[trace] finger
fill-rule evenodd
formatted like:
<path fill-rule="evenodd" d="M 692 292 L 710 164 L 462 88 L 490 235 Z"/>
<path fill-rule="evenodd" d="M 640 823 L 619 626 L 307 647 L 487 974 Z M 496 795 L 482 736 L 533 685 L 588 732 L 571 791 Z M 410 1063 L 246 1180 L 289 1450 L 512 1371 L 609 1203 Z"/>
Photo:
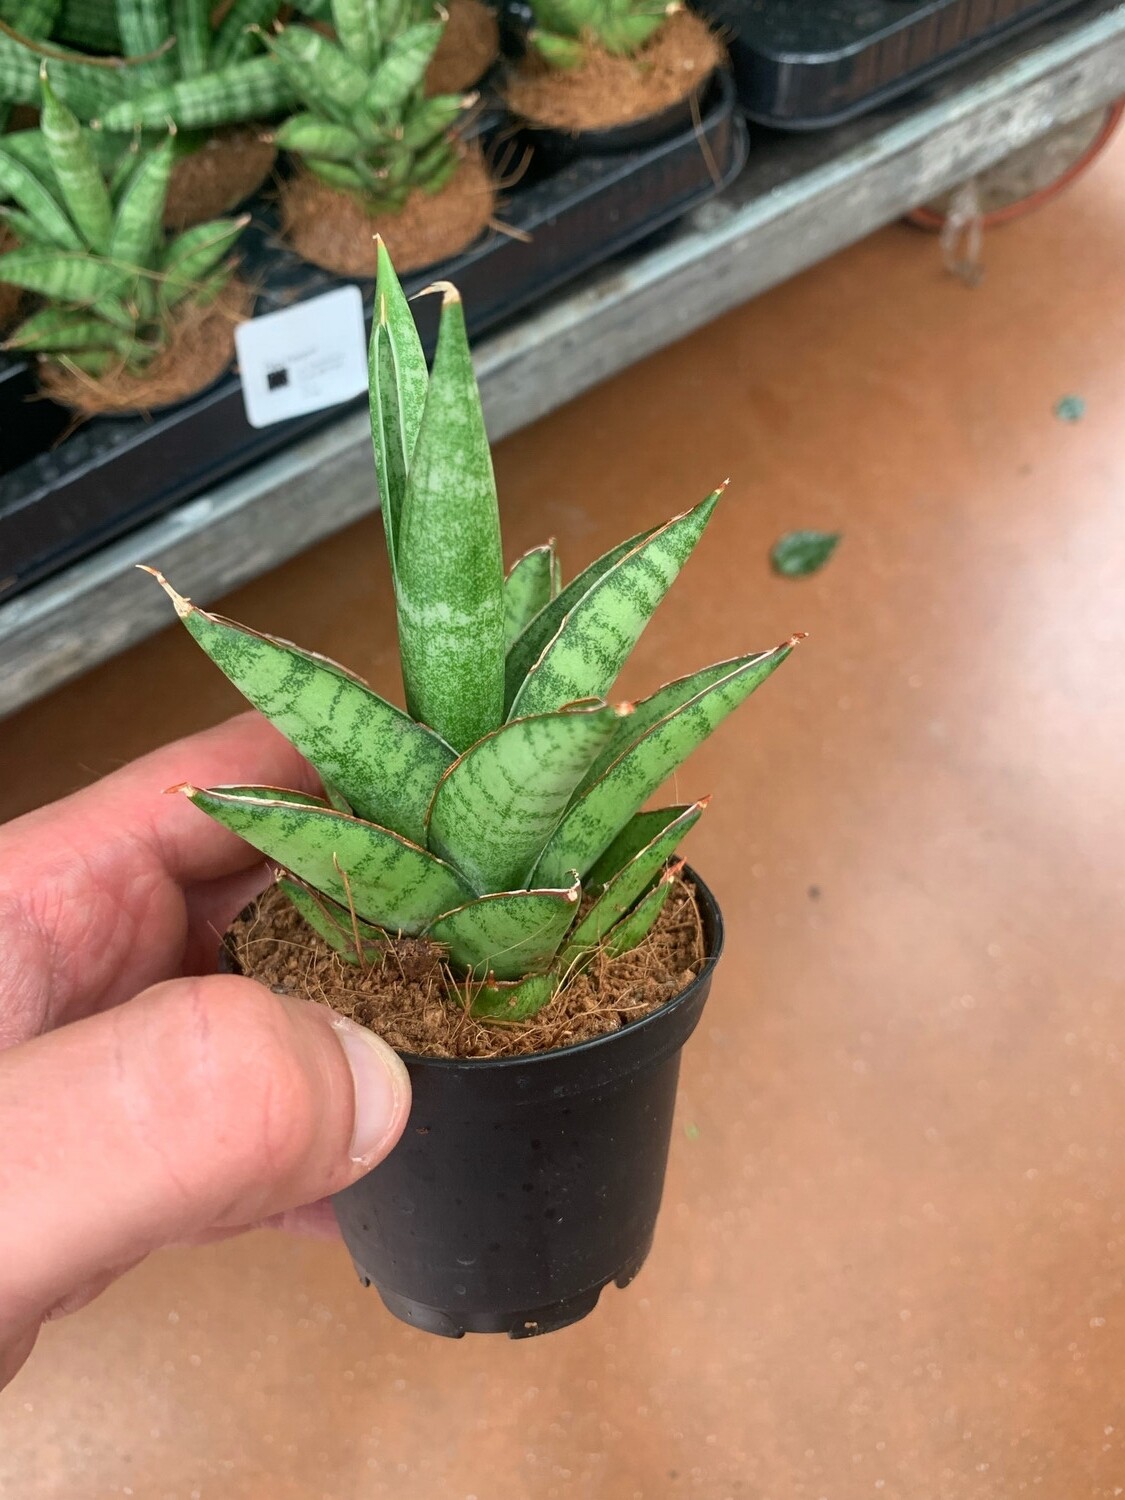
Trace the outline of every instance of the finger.
<path fill-rule="evenodd" d="M 371 1168 L 398 1139 L 409 1108 L 409 1082 L 403 1062 L 370 1032 L 316 1004 L 274 996 L 254 982 L 234 975 L 163 983 L 130 1003 L 13 1049 L 0 1059 L 0 1329 L 22 1327 L 97 1275 L 208 1229 L 251 1224 L 334 1193 Z"/>
<path fill-rule="evenodd" d="M 16 1328 L 9 1331 L 0 1328 L 0 1391 L 6 1386 L 25 1363 L 33 1348 L 38 1335 L 41 1320 L 37 1317 L 33 1322 L 21 1328 Z"/>
<path fill-rule="evenodd" d="M 255 712 L 155 752 L 87 789 L 0 828 L 0 1048 L 62 1023 L 116 1004 L 149 985 L 182 972 L 187 947 L 193 942 L 192 965 L 199 963 L 199 926 L 191 926 L 181 887 L 260 867 L 262 856 L 179 797 L 164 796 L 164 788 L 188 774 L 204 784 L 218 781 L 285 782 L 303 790 L 314 786 L 315 776 L 296 751 Z"/>
<path fill-rule="evenodd" d="M 223 935 L 235 917 L 271 883 L 274 875 L 270 866 L 261 861 L 250 868 L 211 882 L 202 883 L 188 888 L 185 892 L 188 917 L 188 936 L 181 970 L 186 974 L 214 973 L 218 965 L 218 952 Z"/>

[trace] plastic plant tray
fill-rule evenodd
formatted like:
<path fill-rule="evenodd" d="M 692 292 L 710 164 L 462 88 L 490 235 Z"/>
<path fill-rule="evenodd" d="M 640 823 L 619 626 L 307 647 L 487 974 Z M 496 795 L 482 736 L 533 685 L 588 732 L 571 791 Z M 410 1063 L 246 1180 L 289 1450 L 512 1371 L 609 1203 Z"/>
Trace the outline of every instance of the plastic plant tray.
<path fill-rule="evenodd" d="M 53 447 L 0 474 L 0 598 L 9 597 L 130 530 L 351 409 L 351 402 L 258 430 L 247 424 L 238 375 L 232 370 L 196 398 L 145 418 L 91 419 Z M 532 173 L 502 201 L 497 214 L 513 234 L 492 231 L 457 258 L 406 279 L 409 294 L 439 278 L 458 283 L 473 338 L 499 326 L 571 279 L 650 236 L 731 182 L 746 161 L 747 139 L 729 78 L 721 77 L 706 104 L 699 127 L 639 151 L 579 159 L 541 178 Z M 261 288 L 256 311 L 266 313 L 332 289 L 340 280 L 303 262 L 279 241 L 273 209 L 261 204 L 244 239 L 244 273 Z M 436 330 L 437 298 L 418 304 L 424 344 L 431 345 Z M 5 433 L 22 420 L 19 406 L 0 407 L 0 427 Z M 360 282 L 369 313 L 372 284 Z"/>

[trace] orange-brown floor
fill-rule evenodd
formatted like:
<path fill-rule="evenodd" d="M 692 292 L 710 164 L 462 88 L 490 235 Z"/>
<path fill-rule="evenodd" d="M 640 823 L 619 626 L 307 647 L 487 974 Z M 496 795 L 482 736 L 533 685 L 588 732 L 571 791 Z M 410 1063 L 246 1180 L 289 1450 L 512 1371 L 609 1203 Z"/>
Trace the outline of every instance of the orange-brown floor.
<path fill-rule="evenodd" d="M 987 279 L 973 292 L 942 274 L 934 241 L 896 226 L 676 346 L 502 445 L 497 462 L 510 553 L 555 533 L 570 568 L 734 476 L 720 516 L 638 652 L 624 691 L 807 628 L 811 637 L 792 661 L 680 774 L 681 791 L 716 795 L 689 851 L 725 903 L 731 939 L 709 1011 L 687 1055 L 665 1207 L 653 1257 L 633 1289 L 609 1292 L 588 1322 L 540 1341 L 437 1341 L 398 1325 L 357 1285 L 342 1249 L 267 1237 L 156 1257 L 77 1317 L 49 1329 L 0 1410 L 0 1492 L 17 1500 L 197 1500 L 675 1500 L 1112 1497 L 1125 1485 L 1125 830 L 1122 787 L 1125 495 L 1125 139 L 1063 200 L 987 240 Z M 237 708 L 236 697 L 183 635 L 171 630 L 2 727 L 0 803 L 11 814 Z M 377 522 L 367 521 L 227 601 L 227 613 L 347 660 L 385 689 L 396 690 L 390 602 Z M 845 540 L 825 572 L 799 584 L 770 577 L 766 550 L 782 530 L 807 525 L 843 528 Z M 1068 425 L 1052 409 L 1067 394 L 1085 398 L 1085 416 Z"/>

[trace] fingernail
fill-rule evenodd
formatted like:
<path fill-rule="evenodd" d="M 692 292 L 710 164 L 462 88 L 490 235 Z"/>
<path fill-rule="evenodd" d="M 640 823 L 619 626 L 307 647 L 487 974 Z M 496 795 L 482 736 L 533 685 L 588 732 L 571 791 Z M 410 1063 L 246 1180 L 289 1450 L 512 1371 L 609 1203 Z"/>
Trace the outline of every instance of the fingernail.
<path fill-rule="evenodd" d="M 400 1134 L 409 1109 L 410 1083 L 406 1067 L 396 1052 L 371 1031 L 342 1016 L 335 1016 L 332 1023 L 352 1074 L 355 1093 L 354 1127 L 349 1153 L 352 1162 L 371 1167 L 385 1156 Z"/>

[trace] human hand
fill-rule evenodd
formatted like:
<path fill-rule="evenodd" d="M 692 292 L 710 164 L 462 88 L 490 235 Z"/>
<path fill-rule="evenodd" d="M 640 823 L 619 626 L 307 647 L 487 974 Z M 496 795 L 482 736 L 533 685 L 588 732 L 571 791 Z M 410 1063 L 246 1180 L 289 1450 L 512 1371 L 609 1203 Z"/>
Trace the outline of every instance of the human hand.
<path fill-rule="evenodd" d="M 157 751 L 77 794 L 0 827 L 0 1387 L 23 1365 L 43 1321 L 82 1306 L 151 1251 L 169 1243 L 212 1238 L 267 1223 L 315 1229 L 333 1221 L 324 1198 L 358 1178 L 385 1156 L 402 1132 L 409 1106 L 409 1080 L 400 1058 L 370 1032 L 314 1003 L 276 996 L 248 978 L 214 974 L 220 935 L 239 910 L 268 883 L 269 871 L 256 852 L 164 788 L 187 778 L 200 785 L 245 781 L 315 790 L 309 766 L 255 713 Z"/>

